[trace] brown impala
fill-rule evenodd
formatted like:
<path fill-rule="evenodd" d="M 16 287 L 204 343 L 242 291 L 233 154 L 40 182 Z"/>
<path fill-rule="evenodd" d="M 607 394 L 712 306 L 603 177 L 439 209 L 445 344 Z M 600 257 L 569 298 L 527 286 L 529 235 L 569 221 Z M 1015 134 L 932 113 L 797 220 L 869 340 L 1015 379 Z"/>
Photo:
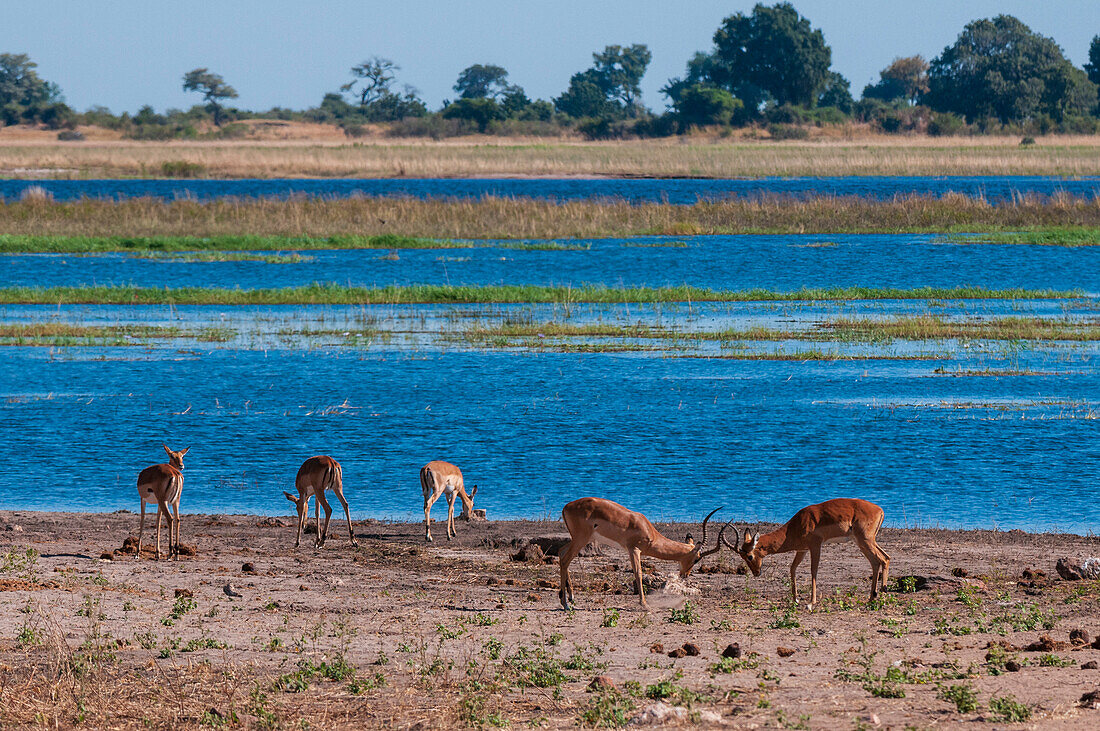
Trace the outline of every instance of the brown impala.
<path fill-rule="evenodd" d="M 326 489 L 332 491 L 342 505 L 347 520 L 351 544 L 358 547 L 352 527 L 348 503 L 344 497 L 342 486 L 342 468 L 336 460 L 328 456 L 321 455 L 308 458 L 300 468 L 296 476 L 295 483 L 299 496 L 295 497 L 291 493 L 284 491 L 284 495 L 296 505 L 298 516 L 298 527 L 295 547 L 299 547 L 302 534 L 308 518 L 309 497 L 316 496 L 315 506 L 317 529 L 317 537 L 314 547 L 322 547 L 327 537 L 327 531 L 332 510 L 325 496 Z M 323 529 L 320 520 L 320 512 L 323 507 L 326 514 Z"/>
<path fill-rule="evenodd" d="M 461 470 L 453 464 L 439 460 L 430 462 L 420 469 L 420 479 L 424 502 L 424 512 L 427 542 L 433 541 L 430 530 L 430 513 L 432 505 L 441 496 L 445 496 L 448 508 L 447 521 L 447 536 L 449 540 L 457 534 L 454 527 L 454 503 L 457 495 L 462 504 L 462 511 L 459 517 L 468 521 L 473 520 L 473 499 L 477 492 L 477 485 L 468 495 L 465 489 Z"/>
<path fill-rule="evenodd" d="M 146 503 L 156 503 L 158 507 L 156 524 L 157 536 L 156 559 L 160 559 L 161 518 L 163 513 L 167 521 L 169 533 L 169 548 L 168 557 L 179 560 L 179 502 L 183 486 L 183 456 L 189 451 L 189 447 L 179 451 L 172 451 L 165 444 L 161 444 L 170 459 L 168 464 L 158 464 L 145 468 L 138 476 L 137 487 L 141 504 L 140 508 L 141 515 L 136 555 L 140 558 L 146 507 Z"/>
<path fill-rule="evenodd" d="M 593 541 L 618 544 L 629 554 L 634 575 L 635 590 L 639 596 L 642 607 L 648 609 L 642 585 L 641 560 L 642 555 L 680 563 L 680 577 L 686 577 L 701 559 L 718 551 L 722 545 L 718 541 L 713 549 L 705 550 L 708 520 L 721 508 L 714 509 L 703 521 L 703 536 L 700 544 L 695 544 L 690 534 L 683 543 L 663 537 L 643 514 L 632 511 L 617 503 L 602 498 L 586 497 L 569 502 L 563 509 L 562 516 L 572 539 L 559 551 L 560 583 L 559 596 L 563 608 L 568 610 L 571 603 L 575 603 L 568 568 L 572 561 L 584 547 Z M 719 534 L 720 540 L 729 522 Z"/>
<path fill-rule="evenodd" d="M 796 569 L 808 551 L 811 561 L 811 598 L 809 610 L 817 603 L 817 577 L 821 548 L 824 542 L 853 539 L 872 567 L 870 599 L 875 599 L 880 585 L 885 587 L 888 579 L 890 557 L 876 544 L 876 535 L 884 520 L 884 511 L 878 505 L 861 499 L 839 498 L 802 508 L 787 523 L 776 530 L 762 536 L 758 532 L 754 535 L 747 530 L 739 546 L 731 545 L 724 537 L 720 537 L 723 543 L 741 556 L 754 576 L 759 576 L 763 558 L 772 554 L 796 552 L 790 568 L 791 600 L 797 601 L 795 582 Z"/>

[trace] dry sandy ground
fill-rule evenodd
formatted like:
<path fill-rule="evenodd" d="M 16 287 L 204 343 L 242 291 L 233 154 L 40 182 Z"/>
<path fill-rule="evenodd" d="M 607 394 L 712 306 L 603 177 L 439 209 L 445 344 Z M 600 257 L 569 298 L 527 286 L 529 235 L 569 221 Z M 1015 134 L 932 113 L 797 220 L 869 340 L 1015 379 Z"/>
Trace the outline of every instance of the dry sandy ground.
<path fill-rule="evenodd" d="M 560 522 L 459 522 L 454 542 L 438 524 L 433 545 L 423 542 L 422 525 L 357 522 L 358 550 L 349 547 L 345 523 L 333 519 L 327 547 L 294 549 L 292 521 L 243 516 L 184 516 L 183 539 L 196 553 L 172 562 L 114 552 L 138 526 L 135 514 L 0 513 L 0 727 L 180 728 L 209 727 L 274 728 L 570 728 L 586 723 L 620 724 L 653 705 L 657 696 L 688 710 L 679 724 L 752 728 L 899 728 L 963 727 L 1098 728 L 1100 711 L 1078 705 L 1083 694 L 1100 689 L 1100 671 L 1080 666 L 1100 659 L 1100 649 L 1069 642 L 1072 629 L 1100 636 L 1100 582 L 1060 581 L 1053 568 L 1058 557 L 1100 555 L 1100 538 L 1020 533 L 883 530 L 879 542 L 892 557 L 892 576 L 944 577 L 913 593 L 889 593 L 873 607 L 866 602 L 868 565 L 852 544 L 829 545 L 823 555 L 820 585 L 826 599 L 812 612 L 787 604 L 787 557 L 770 557 L 761 578 L 744 577 L 726 550 L 707 559 L 685 583 L 658 589 L 670 564 L 650 565 L 650 613 L 642 612 L 629 590 L 628 561 L 617 549 L 578 559 L 572 568 L 579 610 L 567 613 L 558 607 L 556 561 L 513 561 L 517 547 L 532 537 L 564 534 Z M 1024 569 L 1044 570 L 1053 580 L 1023 580 Z M 1046 651 L 1024 649 L 1043 635 L 1054 640 Z M 588 690 L 595 676 L 609 677 L 613 688 Z M 735 642 L 741 657 L 723 662 L 721 652 Z M 1031 715 L 1023 724 L 997 720 L 1014 713 Z M 699 655 L 668 656 L 689 642 Z M 679 539 L 689 526 L 660 526 Z M 799 585 L 808 592 L 808 561 Z"/>

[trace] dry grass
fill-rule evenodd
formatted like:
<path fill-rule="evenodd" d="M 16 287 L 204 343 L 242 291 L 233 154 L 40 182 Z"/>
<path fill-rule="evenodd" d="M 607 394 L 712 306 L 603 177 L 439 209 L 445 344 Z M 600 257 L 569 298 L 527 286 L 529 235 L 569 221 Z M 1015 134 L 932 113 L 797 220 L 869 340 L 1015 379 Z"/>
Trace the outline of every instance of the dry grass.
<path fill-rule="evenodd" d="M 686 206 L 583 201 L 555 202 L 529 199 L 431 200 L 388 198 L 320 199 L 245 199 L 204 202 L 143 198 L 120 201 L 86 200 L 70 202 L 30 199 L 0 205 L 0 231 L 16 236 L 161 237 L 184 236 L 365 236 L 392 235 L 437 238 L 528 238 L 757 233 L 938 232 L 1018 230 L 1045 227 L 1100 226 L 1100 201 L 1064 196 L 1049 199 L 1025 198 L 999 205 L 959 194 L 941 197 L 908 196 L 882 202 L 855 197 L 824 197 L 801 200 L 773 197 L 756 200 L 732 199 Z"/>
<path fill-rule="evenodd" d="M 198 165 L 210 177 L 421 177 L 538 176 L 711 177 L 715 178 L 789 176 L 888 175 L 990 175 L 1023 174 L 1079 176 L 1100 174 L 1100 136 L 1043 137 L 1036 145 L 1020 148 L 1018 137 L 975 137 L 941 138 L 864 135 L 847 138 L 823 138 L 802 142 L 778 142 L 741 136 L 726 138 L 693 136 L 653 140 L 590 142 L 571 139 L 468 137 L 440 141 L 375 137 L 353 144 L 328 134 L 311 138 L 288 133 L 285 140 L 143 142 L 94 138 L 85 143 L 60 143 L 30 134 L 0 134 L 1 175 L 19 177 L 160 177 L 165 162 Z"/>

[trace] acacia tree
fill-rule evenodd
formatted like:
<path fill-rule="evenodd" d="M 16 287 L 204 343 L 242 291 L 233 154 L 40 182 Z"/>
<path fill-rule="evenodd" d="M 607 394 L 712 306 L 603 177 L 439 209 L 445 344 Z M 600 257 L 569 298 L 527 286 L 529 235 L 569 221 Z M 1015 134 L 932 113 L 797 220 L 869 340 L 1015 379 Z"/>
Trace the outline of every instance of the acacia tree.
<path fill-rule="evenodd" d="M 714 35 L 716 62 L 709 71 L 713 81 L 745 101 L 747 108 L 755 109 L 770 96 L 778 105 L 789 104 L 811 106 L 827 82 L 832 53 L 820 29 L 813 29 L 808 19 L 800 15 L 790 3 L 783 2 L 771 7 L 758 3 L 749 16 L 742 13 L 727 17 Z"/>
<path fill-rule="evenodd" d="M 55 107 L 67 109 L 61 102 L 61 94 L 58 86 L 40 78 L 35 70 L 37 66 L 26 54 L 17 54 L 3 53 L 0 57 L 0 124 L 15 124 L 21 121 L 38 121 L 46 111 Z"/>
<path fill-rule="evenodd" d="M 237 98 L 238 94 L 234 88 L 228 85 L 220 75 L 211 72 L 206 68 L 197 68 L 187 73 L 183 78 L 183 90 L 198 92 L 202 94 L 207 106 L 207 110 L 211 112 L 215 126 L 221 126 L 223 108 L 220 103 L 221 99 Z"/>
<path fill-rule="evenodd" d="M 995 18 L 973 21 L 966 26 L 954 44 L 948 47 L 930 64 L 927 103 L 935 109 L 963 115 L 969 120 L 992 117 L 1003 123 L 1026 120 L 1043 113 L 1061 122 L 1065 117 L 1088 113 L 1096 105 L 1097 87 L 1082 70 L 1075 67 L 1065 58 L 1060 47 L 1051 39 L 1038 34 L 1013 16 L 1002 15 Z"/>
<path fill-rule="evenodd" d="M 508 73 L 502 66 L 475 64 L 468 67 L 461 72 L 453 88 L 463 99 L 490 98 L 498 101 L 519 88 L 508 84 Z"/>
<path fill-rule="evenodd" d="M 604 92 L 605 98 L 619 101 L 632 114 L 636 114 L 637 100 L 641 93 L 640 82 L 653 56 L 645 44 L 634 44 L 628 47 L 613 45 L 606 46 L 603 52 L 593 54 L 595 79 Z"/>
<path fill-rule="evenodd" d="M 1100 85 L 1100 35 L 1096 35 L 1091 42 L 1089 52 L 1089 62 L 1084 68 L 1088 76 L 1089 80 L 1096 84 Z"/>
<path fill-rule="evenodd" d="M 352 92 L 353 97 L 357 97 L 360 108 L 365 108 L 386 96 L 392 94 L 391 87 L 395 79 L 395 72 L 401 68 L 391 60 L 377 56 L 373 56 L 357 66 L 352 67 L 351 73 L 356 78 L 340 87 L 342 92 Z M 358 83 L 360 89 L 352 91 Z"/>

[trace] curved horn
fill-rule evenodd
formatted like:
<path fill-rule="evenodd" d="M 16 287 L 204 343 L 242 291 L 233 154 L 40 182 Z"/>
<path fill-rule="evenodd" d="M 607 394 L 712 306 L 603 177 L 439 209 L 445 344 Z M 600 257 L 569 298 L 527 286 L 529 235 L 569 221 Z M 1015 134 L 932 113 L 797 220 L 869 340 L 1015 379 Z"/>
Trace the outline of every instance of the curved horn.
<path fill-rule="evenodd" d="M 737 552 L 736 544 L 740 544 L 740 536 L 736 527 L 734 527 L 734 532 L 735 540 L 734 545 L 731 545 L 721 532 L 719 535 L 719 541 L 729 549 Z M 732 524 L 732 518 L 730 522 Z"/>
<path fill-rule="evenodd" d="M 700 558 L 710 555 L 719 551 L 723 544 L 728 547 L 732 548 L 726 540 L 724 536 L 726 529 L 730 527 L 734 520 L 732 517 L 722 528 L 719 532 L 715 547 L 700 553 Z"/>
<path fill-rule="evenodd" d="M 707 515 L 703 522 L 702 527 L 702 537 L 700 542 L 700 546 L 706 546 L 707 540 L 707 524 L 709 520 L 713 515 L 725 506 L 721 506 L 713 510 Z"/>

